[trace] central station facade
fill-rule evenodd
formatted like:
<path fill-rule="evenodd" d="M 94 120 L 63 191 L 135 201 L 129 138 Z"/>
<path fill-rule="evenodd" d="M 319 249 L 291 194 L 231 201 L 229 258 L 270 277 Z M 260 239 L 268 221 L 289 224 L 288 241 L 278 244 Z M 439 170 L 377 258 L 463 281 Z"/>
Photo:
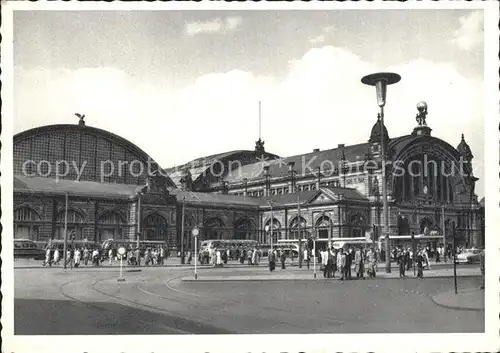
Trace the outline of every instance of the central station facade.
<path fill-rule="evenodd" d="M 149 155 L 134 144 L 112 133 L 86 125 L 82 118 L 76 125 L 49 125 L 25 131 L 14 136 L 14 237 L 31 239 L 38 242 L 64 238 L 65 219 L 72 239 L 99 243 L 108 239 L 145 240 L 164 241 L 170 249 L 192 250 L 195 246 L 190 231 L 197 226 L 200 230 L 200 239 L 256 239 L 263 245 L 280 240 L 306 239 L 314 235 L 323 247 L 332 239 L 365 237 L 376 243 L 380 238 L 383 222 L 382 201 L 382 182 L 386 183 L 388 192 L 389 234 L 391 238 L 430 231 L 445 236 L 448 243 L 455 232 L 457 245 L 484 247 L 484 199 L 479 202 L 475 190 L 476 178 L 473 174 L 471 165 L 473 154 L 463 135 L 457 138 L 457 148 L 431 134 L 431 128 L 424 124 L 416 127 L 406 135 L 392 138 L 378 117 L 364 142 L 353 145 L 339 145 L 335 148 L 282 158 L 265 150 L 263 141 L 259 138 L 253 150 L 238 150 L 200 158 L 175 168 L 161 168 Z M 387 151 L 386 180 L 382 180 L 381 142 Z M 381 135 L 382 128 L 386 138 L 382 142 Z"/>

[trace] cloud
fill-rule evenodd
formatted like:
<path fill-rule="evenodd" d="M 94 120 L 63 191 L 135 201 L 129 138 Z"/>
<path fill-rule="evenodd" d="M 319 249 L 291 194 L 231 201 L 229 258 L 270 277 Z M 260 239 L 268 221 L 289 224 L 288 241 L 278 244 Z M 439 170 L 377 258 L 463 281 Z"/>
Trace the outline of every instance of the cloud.
<path fill-rule="evenodd" d="M 309 39 L 309 41 L 311 44 L 315 44 L 322 43 L 325 41 L 325 36 L 323 35 L 320 35 L 313 37 Z"/>
<path fill-rule="evenodd" d="M 483 179 L 483 81 L 464 77 L 452 63 L 437 63 L 422 59 L 387 68 L 376 67 L 347 50 L 330 46 L 309 50 L 300 57 L 292 58 L 286 77 L 260 76 L 248 71 L 234 70 L 203 75 L 179 88 L 161 86 L 132 77 L 114 68 L 91 68 L 72 71 L 15 68 L 15 128 L 17 132 L 40 125 L 59 123 L 77 123 L 75 112 L 86 113 L 87 124 L 111 131 L 132 141 L 149 153 L 164 167 L 174 166 L 205 155 L 239 149 L 252 149 L 258 136 L 258 100 L 262 101 L 262 129 L 266 150 L 285 157 L 310 151 L 315 148 L 328 149 L 341 143 L 354 144 L 367 141 L 378 112 L 374 88 L 360 83 L 361 76 L 380 70 L 397 71 L 402 77 L 401 82 L 388 88 L 386 112 L 386 125 L 391 137 L 409 134 L 416 125 L 416 103 L 422 100 L 428 102 L 429 112 L 427 120 L 434 136 L 441 138 L 456 147 L 463 132 L 475 156 L 477 177 Z M 484 194 L 481 179 L 476 192 Z"/>
<path fill-rule="evenodd" d="M 479 11 L 475 11 L 459 19 L 460 23 L 460 27 L 455 31 L 452 39 L 452 43 L 456 44 L 461 50 L 468 51 L 480 46 L 484 40 L 484 16 L 483 12 Z"/>
<path fill-rule="evenodd" d="M 228 17 L 223 20 L 219 18 L 213 20 L 202 22 L 190 22 L 185 25 L 185 33 L 189 36 L 194 36 L 200 34 L 204 34 L 225 33 L 236 30 L 242 23 L 242 18 L 234 16 L 232 17 Z"/>
<path fill-rule="evenodd" d="M 323 28 L 321 32 L 322 34 L 309 38 L 308 42 L 314 45 L 324 43 L 328 36 L 333 33 L 334 29 L 335 29 L 333 25 L 328 25 Z"/>

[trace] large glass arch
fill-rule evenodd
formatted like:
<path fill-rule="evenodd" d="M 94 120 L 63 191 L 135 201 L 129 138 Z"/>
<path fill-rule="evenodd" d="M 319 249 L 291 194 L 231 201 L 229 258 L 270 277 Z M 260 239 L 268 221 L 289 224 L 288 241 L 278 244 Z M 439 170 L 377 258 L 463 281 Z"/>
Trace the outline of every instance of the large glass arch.
<path fill-rule="evenodd" d="M 205 221 L 204 226 L 203 235 L 204 233 L 204 240 L 219 239 L 223 239 L 225 228 L 224 222 L 218 217 L 211 217 Z"/>
<path fill-rule="evenodd" d="M 114 210 L 110 210 L 103 213 L 98 217 L 97 222 L 97 241 L 102 242 L 109 239 L 122 239 L 123 235 L 123 228 L 125 223 L 125 219 L 123 215 Z"/>
<path fill-rule="evenodd" d="M 143 238 L 144 240 L 153 241 L 167 241 L 168 222 L 167 222 L 166 218 L 157 212 L 153 212 L 146 216 L 144 219 L 142 230 Z"/>
<path fill-rule="evenodd" d="M 242 218 L 244 219 L 239 219 L 235 221 L 234 226 L 234 239 L 239 240 L 247 240 L 254 239 L 255 237 L 255 227 L 253 223 L 250 219 L 246 218 Z"/>
<path fill-rule="evenodd" d="M 85 225 L 85 215 L 81 212 L 77 210 L 69 208 L 67 212 L 67 240 L 83 240 L 83 237 Z M 66 214 L 65 209 L 57 214 L 56 219 L 56 227 L 55 238 L 62 240 L 64 239 L 65 224 Z"/>

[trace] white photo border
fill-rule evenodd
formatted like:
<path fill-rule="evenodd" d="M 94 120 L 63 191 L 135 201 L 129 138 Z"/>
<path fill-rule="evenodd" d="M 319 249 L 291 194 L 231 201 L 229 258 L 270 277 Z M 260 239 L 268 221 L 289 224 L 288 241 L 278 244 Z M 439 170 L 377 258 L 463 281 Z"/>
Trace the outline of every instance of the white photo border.
<path fill-rule="evenodd" d="M 108 353 L 119 352 L 232 352 L 295 352 L 434 351 L 444 352 L 497 351 L 500 345 L 499 292 L 500 267 L 498 263 L 500 244 L 500 228 L 499 129 L 498 58 L 499 18 L 497 2 L 458 2 L 450 1 L 428 2 L 325 2 L 264 2 L 228 3 L 220 1 L 182 2 L 114 3 L 90 2 L 7 2 L 2 3 L 2 76 L 2 150 L 1 200 L 2 210 L 2 300 L 3 351 L 16 353 L 33 352 L 104 352 Z M 13 12 L 32 10 L 257 10 L 298 10 L 419 9 L 476 9 L 484 11 L 484 41 L 485 61 L 484 65 L 485 187 L 488 191 L 486 199 L 486 249 L 485 334 L 325 334 L 303 335 L 196 335 L 165 336 L 157 335 L 99 336 L 14 336 L 14 279 L 12 239 L 13 229 L 13 191 L 12 148 L 13 126 Z M 171 348 L 164 348 L 167 340 Z"/>

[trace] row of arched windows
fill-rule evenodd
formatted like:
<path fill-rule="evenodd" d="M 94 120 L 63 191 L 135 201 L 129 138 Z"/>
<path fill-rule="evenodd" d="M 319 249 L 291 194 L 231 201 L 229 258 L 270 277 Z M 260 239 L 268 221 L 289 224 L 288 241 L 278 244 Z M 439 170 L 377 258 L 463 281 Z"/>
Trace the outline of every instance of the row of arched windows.
<path fill-rule="evenodd" d="M 310 236 L 312 231 L 311 227 L 307 222 L 305 218 L 300 217 L 300 222 L 298 217 L 294 217 L 289 225 L 288 239 L 299 239 L 299 228 L 301 237 L 304 239 Z M 349 237 L 364 237 L 366 229 L 366 220 L 360 213 L 355 213 L 350 216 L 348 225 L 350 230 Z M 333 225 L 333 223 L 329 217 L 325 215 L 321 215 L 316 221 L 315 226 L 318 238 L 323 239 L 327 239 Z M 281 223 L 277 219 L 273 218 L 273 224 L 272 231 L 274 240 L 280 239 L 283 231 Z M 271 218 L 264 223 L 270 230 Z"/>
<path fill-rule="evenodd" d="M 40 227 L 44 220 L 39 213 L 30 207 L 24 206 L 15 210 L 14 214 L 15 228 L 14 237 L 26 239 L 39 240 Z M 55 239 L 64 239 L 65 226 L 64 226 L 66 220 L 68 236 L 72 239 L 79 240 L 85 239 L 85 229 L 89 226 L 83 213 L 74 209 L 68 209 L 67 213 L 63 211 L 57 214 L 56 219 Z M 107 211 L 100 215 L 97 220 L 97 241 L 103 241 L 107 239 L 122 239 L 128 226 L 124 216 L 116 211 Z M 166 240 L 168 224 L 165 217 L 155 212 L 144 217 L 141 230 L 142 236 L 149 240 Z"/>

